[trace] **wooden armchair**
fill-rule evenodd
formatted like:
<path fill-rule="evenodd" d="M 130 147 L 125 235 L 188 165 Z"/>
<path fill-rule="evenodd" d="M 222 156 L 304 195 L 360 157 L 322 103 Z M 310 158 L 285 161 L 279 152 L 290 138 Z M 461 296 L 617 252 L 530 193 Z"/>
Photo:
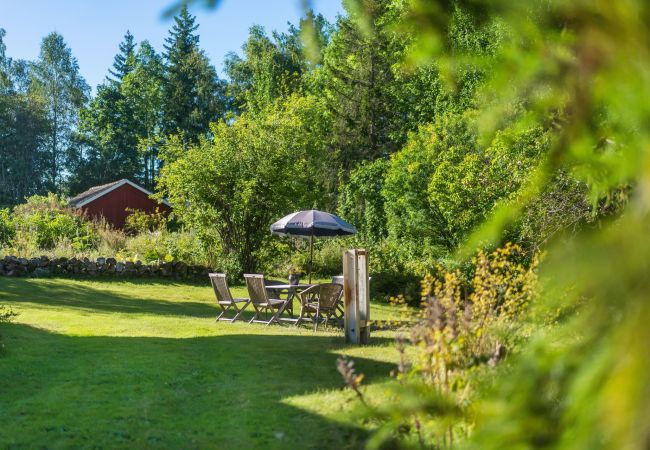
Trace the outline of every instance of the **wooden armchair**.
<path fill-rule="evenodd" d="M 334 319 L 339 323 L 337 315 L 337 307 L 342 294 L 343 288 L 340 284 L 332 283 L 326 283 L 313 286 L 300 293 L 301 309 L 296 325 L 304 320 L 309 319 L 314 322 L 314 331 L 316 331 L 320 320 L 324 318 L 326 324 L 330 319 Z"/>

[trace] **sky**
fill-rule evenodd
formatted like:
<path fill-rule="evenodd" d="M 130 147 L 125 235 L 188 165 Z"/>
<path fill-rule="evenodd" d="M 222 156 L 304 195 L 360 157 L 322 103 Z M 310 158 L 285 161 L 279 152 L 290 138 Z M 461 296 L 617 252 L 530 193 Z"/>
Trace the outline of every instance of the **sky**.
<path fill-rule="evenodd" d="M 63 35 L 65 41 L 78 61 L 81 73 L 93 90 L 105 77 L 126 31 L 130 30 L 138 42 L 147 39 L 160 52 L 174 20 L 162 18 L 162 14 L 175 0 L 0 0 L 0 27 L 6 30 L 5 42 L 8 56 L 17 59 L 35 60 L 38 56 L 41 39 L 51 31 L 56 31 Z M 198 5 L 190 9 L 191 13 L 197 16 L 201 47 L 221 74 L 223 58 L 230 51 L 239 52 L 248 34 L 249 27 L 255 24 L 263 25 L 268 32 L 273 30 L 286 31 L 288 22 L 296 24 L 304 12 L 301 0 L 221 0 L 217 9 L 207 10 Z M 310 4 L 315 11 L 322 13 L 329 21 L 334 21 L 337 15 L 344 12 L 340 0 L 311 0 Z"/>

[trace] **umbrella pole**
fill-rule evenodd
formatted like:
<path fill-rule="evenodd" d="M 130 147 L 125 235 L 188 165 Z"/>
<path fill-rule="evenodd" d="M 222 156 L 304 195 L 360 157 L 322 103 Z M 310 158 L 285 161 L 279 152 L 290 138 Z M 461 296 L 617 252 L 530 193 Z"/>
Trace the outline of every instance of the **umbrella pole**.
<path fill-rule="evenodd" d="M 309 283 L 310 285 L 312 280 L 313 260 L 313 238 L 314 240 L 313 229 L 310 238 L 310 257 L 309 276 Z"/>

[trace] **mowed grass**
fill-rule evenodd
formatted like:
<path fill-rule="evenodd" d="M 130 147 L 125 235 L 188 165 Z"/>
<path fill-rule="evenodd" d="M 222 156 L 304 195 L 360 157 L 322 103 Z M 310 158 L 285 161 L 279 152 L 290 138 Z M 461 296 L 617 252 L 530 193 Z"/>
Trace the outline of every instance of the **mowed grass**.
<path fill-rule="evenodd" d="M 374 332 L 371 346 L 345 346 L 342 331 L 331 328 L 315 333 L 308 327 L 214 322 L 218 311 L 210 287 L 162 281 L 130 281 L 0 278 L 0 304 L 10 305 L 19 315 L 11 323 L 0 325 L 1 341 L 6 349 L 0 354 L 0 448 L 356 448 L 361 447 L 368 431 L 345 414 L 357 405 L 354 395 L 344 389 L 334 363 L 339 355 L 353 356 L 359 372 L 364 372 L 366 389 L 381 390 L 397 360 L 392 331 Z M 392 313 L 390 306 L 374 304 L 370 315 L 375 319 L 388 319 Z M 244 288 L 233 289 L 235 295 L 245 295 Z"/>

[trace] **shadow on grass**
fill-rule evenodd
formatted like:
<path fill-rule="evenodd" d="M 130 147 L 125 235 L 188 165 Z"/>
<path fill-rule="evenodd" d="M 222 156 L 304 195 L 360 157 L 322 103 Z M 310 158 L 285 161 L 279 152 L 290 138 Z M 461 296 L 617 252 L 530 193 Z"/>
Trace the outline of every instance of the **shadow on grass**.
<path fill-rule="evenodd" d="M 147 292 L 146 287 L 153 291 L 160 288 L 177 290 L 180 297 L 187 286 L 201 286 L 176 281 L 143 279 L 125 280 L 107 279 L 77 280 L 62 283 L 55 279 L 47 279 L 39 282 L 33 279 L 0 277 L 0 303 L 7 301 L 15 304 L 26 303 L 94 311 L 193 317 L 214 319 L 221 311 L 217 305 L 213 292 L 206 280 L 205 302 L 179 300 L 175 301 L 158 299 L 151 296 L 141 296 Z M 126 294 L 110 289 L 110 284 L 135 284 L 138 288 L 131 294 Z M 248 321 L 253 315 L 253 309 L 250 305 L 242 316 L 244 321 Z M 294 299 L 293 311 L 295 317 L 300 309 L 297 299 Z M 99 289 L 95 287 L 98 283 L 108 289 Z M 311 322 L 305 322 L 304 327 L 311 327 Z M 90 280 L 94 284 L 83 283 Z M 292 326 L 285 322 L 283 326 Z M 268 315 L 263 317 L 268 320 Z"/>
<path fill-rule="evenodd" d="M 0 282 L 0 300 L 5 299 L 18 304 L 22 302 L 35 303 L 47 305 L 113 312 L 130 313 L 142 313 L 196 317 L 215 317 L 218 312 L 218 306 L 207 303 L 187 301 L 169 301 L 153 298 L 124 295 L 117 292 L 98 289 L 79 283 L 50 283 L 50 278 L 43 283 L 27 279 L 2 278 Z M 138 285 L 147 285 L 153 287 L 164 287 L 177 286 L 173 283 L 153 282 L 146 283 L 142 280 L 138 280 Z M 186 285 L 177 284 L 178 289 L 182 290 Z M 107 285 L 112 280 L 104 280 Z M 124 284 L 124 279 L 118 281 Z"/>
<path fill-rule="evenodd" d="M 194 448 L 360 448 L 367 436 L 365 432 L 355 426 L 342 424 L 288 405 L 283 400 L 292 396 L 334 390 L 343 386 L 335 366 L 336 350 L 342 347 L 341 339 L 329 336 L 233 335 L 179 339 L 136 337 L 78 337 L 55 334 L 21 324 L 4 324 L 0 330 L 8 350 L 0 358 L 0 441 L 9 447 L 30 448 L 46 445 L 55 447 Z M 393 365 L 368 359 L 355 358 L 356 366 L 370 384 L 384 380 Z M 342 406 L 347 402 L 355 402 L 351 395 L 334 396 Z M 322 397 L 332 402 L 332 393 Z"/>

